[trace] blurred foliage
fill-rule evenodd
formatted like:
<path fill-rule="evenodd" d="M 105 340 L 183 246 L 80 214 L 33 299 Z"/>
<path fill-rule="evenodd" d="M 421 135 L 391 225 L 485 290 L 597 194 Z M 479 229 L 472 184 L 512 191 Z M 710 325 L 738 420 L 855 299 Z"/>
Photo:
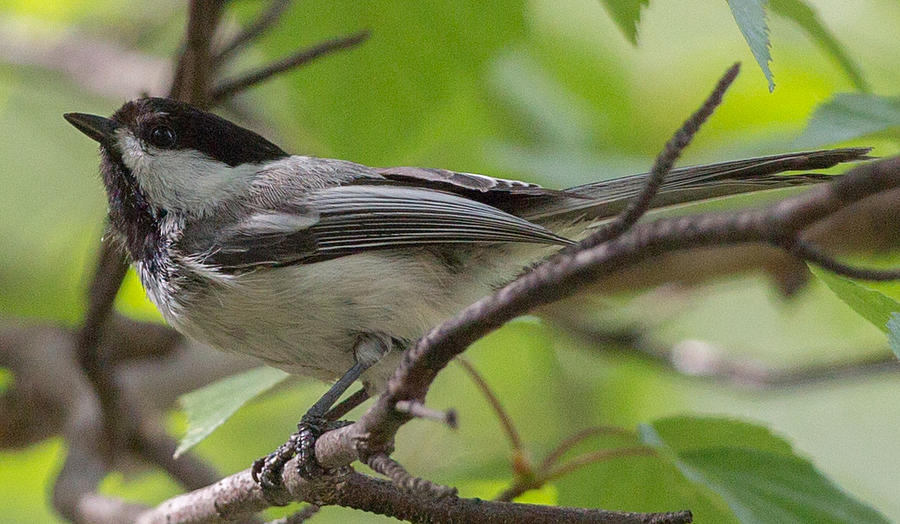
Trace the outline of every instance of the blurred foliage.
<path fill-rule="evenodd" d="M 868 91 L 869 87 L 858 66 L 853 59 L 849 57 L 842 45 L 821 21 L 815 10 L 801 0 L 771 0 L 768 5 L 771 10 L 776 13 L 792 20 L 805 30 L 818 44 L 822 50 L 830 54 L 834 59 L 844 70 L 856 88 L 861 91 Z"/>
<path fill-rule="evenodd" d="M 822 269 L 810 266 L 814 273 L 819 279 L 823 280 L 830 289 L 847 304 L 864 318 L 883 331 L 888 332 L 887 324 L 892 314 L 900 311 L 900 302 L 878 290 L 847 278 L 832 274 Z"/>
<path fill-rule="evenodd" d="M 374 36 L 362 47 L 315 63 L 243 95 L 237 117 L 293 152 L 343 158 L 375 165 L 425 165 L 532 180 L 555 188 L 647 169 L 659 148 L 732 62 L 754 58 L 736 30 L 727 3 L 657 1 L 630 11 L 617 10 L 624 2 L 585 0 L 523 0 L 436 2 L 364 2 L 340 0 L 323 5 L 297 1 L 278 28 L 255 44 L 230 74 L 329 37 L 368 27 Z M 681 413 L 726 415 L 760 422 L 781 436 L 765 442 L 792 446 L 853 497 L 900 521 L 898 481 L 900 446 L 894 429 L 900 416 L 900 382 L 891 374 L 759 393 L 673 374 L 639 357 L 603 351 L 528 318 L 490 335 L 466 352 L 506 406 L 533 456 L 540 457 L 576 430 L 601 423 L 629 427 Z M 82 316 L 84 283 L 103 229 L 104 195 L 96 173 L 96 148 L 59 117 L 66 110 L 110 114 L 124 99 L 101 97 L 65 74 L 20 62 L 8 64 L 0 47 L 0 239 L 0 313 L 74 323 Z M 850 2 L 807 1 L 813 17 L 794 2 L 771 2 L 778 16 L 768 19 L 777 89 L 772 94 L 747 70 L 687 153 L 682 165 L 792 149 L 798 143 L 873 145 L 877 155 L 897 154 L 896 85 L 900 85 L 899 6 L 894 0 Z M 696 338 L 720 348 L 729 355 L 777 367 L 840 361 L 887 351 L 885 337 L 816 281 L 789 300 L 780 297 L 764 278 L 746 275 L 689 290 L 666 289 L 597 302 L 590 312 L 602 326 L 643 325 L 665 345 Z M 439 376 L 428 402 L 435 408 L 457 408 L 461 425 L 456 433 L 425 422 L 406 425 L 398 437 L 397 458 L 416 474 L 459 486 L 464 496 L 492 497 L 512 480 L 509 450 L 495 417 L 463 371 L 453 365 Z M 646 511 L 692 508 L 701 523 L 734 521 L 728 496 L 688 481 L 676 464 L 644 456 L 612 459 L 577 470 L 529 497 L 528 501 Z M 152 3 L 0 0 L 0 31 L 62 33 L 72 30 L 159 58 L 173 55 L 185 25 L 183 3 L 169 0 Z M 285 440 L 302 412 L 324 391 L 322 383 L 292 382 L 248 404 L 195 449 L 224 473 L 241 469 Z M 0 452 L 3 522 L 52 521 L 48 493 L 65 449 L 55 438 L 25 450 Z M 102 491 L 147 503 L 159 502 L 179 490 L 162 472 L 135 470 L 107 477 Z M 122 289 L 117 306 L 129 315 L 159 319 L 134 278 Z M 372 522 L 386 519 L 338 508 L 325 508 L 316 522 Z M 230 2 L 230 25 L 251 21 L 259 2 Z M 582 451 L 628 445 L 612 435 L 585 442 Z M 184 414 L 173 410 L 168 429 L 180 437 L 188 426 Z M 698 445 L 706 430 L 695 429 L 685 439 Z M 731 199 L 713 206 L 738 205 L 759 200 Z M 640 15 L 640 40 L 634 47 L 634 21 Z M 874 94 L 845 93 L 866 84 Z M 889 296 L 898 288 L 872 287 Z M 97 62 L 97 69 L 124 66 Z"/>
<path fill-rule="evenodd" d="M 806 129 L 797 140 L 798 147 L 811 147 L 878 134 L 897 140 L 900 136 L 900 97 L 882 97 L 873 95 L 854 93 L 841 93 L 817 107 L 810 119 Z"/>

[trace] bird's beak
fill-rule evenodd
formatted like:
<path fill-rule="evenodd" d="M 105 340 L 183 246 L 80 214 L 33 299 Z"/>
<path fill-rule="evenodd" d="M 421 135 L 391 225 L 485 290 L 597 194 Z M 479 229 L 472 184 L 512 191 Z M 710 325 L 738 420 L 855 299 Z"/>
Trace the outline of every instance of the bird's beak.
<path fill-rule="evenodd" d="M 63 115 L 67 121 L 80 131 L 92 139 L 101 143 L 113 140 L 116 129 L 120 126 L 114 121 L 104 117 L 81 113 L 67 113 Z"/>

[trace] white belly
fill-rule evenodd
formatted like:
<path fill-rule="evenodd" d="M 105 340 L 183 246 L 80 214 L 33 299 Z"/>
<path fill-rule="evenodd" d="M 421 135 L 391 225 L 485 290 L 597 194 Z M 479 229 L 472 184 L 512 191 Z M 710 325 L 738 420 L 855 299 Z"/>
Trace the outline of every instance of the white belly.
<path fill-rule="evenodd" d="M 330 380 L 339 377 L 354 364 L 353 347 L 358 337 L 365 333 L 382 333 L 396 339 L 414 341 L 428 330 L 491 291 L 492 287 L 514 277 L 530 259 L 544 254 L 548 248 L 536 249 L 505 249 L 495 246 L 479 253 L 454 271 L 439 263 L 431 253 L 423 252 L 374 251 L 311 264 L 262 269 L 235 276 L 219 276 L 207 271 L 175 283 L 177 301 L 159 301 L 145 281 L 149 294 L 171 324 L 182 333 L 223 350 L 252 355 L 288 372 Z M 390 357 L 363 375 L 379 389 L 398 361 Z"/>

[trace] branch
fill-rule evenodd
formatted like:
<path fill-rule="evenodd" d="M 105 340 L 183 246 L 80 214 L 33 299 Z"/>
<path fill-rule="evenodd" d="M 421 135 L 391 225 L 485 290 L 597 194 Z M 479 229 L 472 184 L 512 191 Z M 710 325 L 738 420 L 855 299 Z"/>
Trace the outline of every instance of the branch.
<path fill-rule="evenodd" d="M 483 377 L 472 364 L 462 357 L 458 357 L 456 361 L 465 371 L 488 402 L 495 414 L 509 442 L 515 456 L 521 457 L 524 451 L 522 440 L 511 418 L 496 395 Z"/>
<path fill-rule="evenodd" d="M 701 341 L 684 341 L 673 346 L 656 342 L 639 329 L 603 330 L 587 324 L 559 316 L 554 316 L 551 322 L 568 335 L 575 336 L 587 343 L 597 346 L 599 350 L 640 356 L 680 374 L 722 382 L 735 386 L 761 390 L 813 385 L 823 382 L 886 373 L 900 372 L 900 361 L 890 352 L 871 354 L 851 360 L 808 365 L 783 369 L 771 368 L 762 363 L 744 359 L 729 359 L 721 349 Z"/>
<path fill-rule="evenodd" d="M 106 436 L 97 442 L 110 443 L 120 437 L 121 430 L 116 428 L 117 422 L 118 401 L 117 388 L 111 375 L 111 366 L 105 359 L 105 355 L 99 350 L 102 334 L 109 318 L 119 288 L 126 274 L 128 266 L 119 245 L 108 237 L 101 242 L 100 253 L 88 292 L 88 304 L 83 323 L 78 333 L 76 350 L 80 367 L 93 386 L 102 416 Z"/>
<path fill-rule="evenodd" d="M 350 35 L 326 41 L 260 68 L 234 79 L 224 81 L 212 89 L 210 97 L 214 103 L 219 103 L 223 100 L 267 80 L 276 75 L 308 64 L 321 57 L 343 50 L 355 47 L 364 42 L 369 36 L 369 31 L 361 31 Z"/>
<path fill-rule="evenodd" d="M 486 501 L 478 499 L 465 499 L 452 497 L 428 498 L 402 490 L 390 482 L 347 471 L 327 482 L 309 483 L 299 477 L 294 459 L 286 465 L 284 478 L 285 486 L 295 500 L 319 501 L 313 503 L 339 505 L 415 522 L 456 522 L 479 523 L 522 522 L 547 523 L 567 522 L 602 523 L 680 523 L 691 522 L 691 512 L 655 513 L 649 514 Z M 264 509 L 269 505 L 251 476 L 248 469 L 206 488 L 173 498 L 154 509 L 143 513 L 135 520 L 139 524 L 168 524 L 176 522 L 210 522 L 226 516 L 230 518 Z"/>
<path fill-rule="evenodd" d="M 622 212 L 612 220 L 600 226 L 596 232 L 569 250 L 589 248 L 616 238 L 633 226 L 650 208 L 651 203 L 683 150 L 688 146 L 702 125 L 707 120 L 722 101 L 724 94 L 736 78 L 740 70 L 740 63 L 735 63 L 721 78 L 711 94 L 697 111 L 692 114 L 664 147 L 663 152 L 659 154 L 639 194 L 631 200 Z"/>
<path fill-rule="evenodd" d="M 219 0 L 192 0 L 190 4 L 185 43 L 177 64 L 169 96 L 204 108 L 210 107 L 212 99 L 209 92 L 213 71 L 210 47 L 225 4 Z"/>
<path fill-rule="evenodd" d="M 291 0 L 272 0 L 267 8 L 261 13 L 257 19 L 246 28 L 240 32 L 221 48 L 215 55 L 213 62 L 216 66 L 220 66 L 229 59 L 233 54 L 241 49 L 263 34 L 277 23 L 286 10 L 291 5 Z"/>

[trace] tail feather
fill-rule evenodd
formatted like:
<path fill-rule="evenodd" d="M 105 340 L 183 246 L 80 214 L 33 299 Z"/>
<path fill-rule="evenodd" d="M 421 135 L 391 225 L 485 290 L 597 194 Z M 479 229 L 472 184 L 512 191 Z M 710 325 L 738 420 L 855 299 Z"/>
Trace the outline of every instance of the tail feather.
<path fill-rule="evenodd" d="M 844 148 L 792 153 L 674 169 L 668 175 L 652 204 L 653 208 L 663 207 L 729 195 L 779 188 L 815 184 L 834 179 L 832 175 L 809 173 L 785 176 L 777 175 L 782 172 L 830 168 L 840 163 L 870 159 L 867 154 L 872 148 Z M 563 192 L 565 196 L 553 199 L 530 210 L 524 217 L 530 220 L 567 219 L 570 215 L 592 219 L 601 219 L 616 214 L 641 190 L 648 174 L 644 173 L 572 187 Z"/>

